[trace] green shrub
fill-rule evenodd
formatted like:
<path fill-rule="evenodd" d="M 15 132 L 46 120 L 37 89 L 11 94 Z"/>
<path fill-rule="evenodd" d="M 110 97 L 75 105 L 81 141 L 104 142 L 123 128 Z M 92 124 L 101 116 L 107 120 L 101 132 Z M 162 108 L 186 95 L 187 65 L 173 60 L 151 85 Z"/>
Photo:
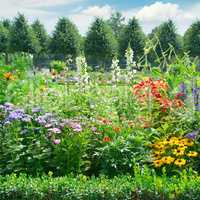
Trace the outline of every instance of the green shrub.
<path fill-rule="evenodd" d="M 164 174 L 161 176 L 156 176 L 154 172 L 146 168 L 140 169 L 135 167 L 135 177 L 128 176 L 114 177 L 112 180 L 105 177 L 93 178 L 89 179 L 88 177 L 81 175 L 75 178 L 71 177 L 65 177 L 55 178 L 45 176 L 38 178 L 32 178 L 25 175 L 20 175 L 18 178 L 15 174 L 4 177 L 0 176 L 0 200 L 44 200 L 48 199 L 53 200 L 59 199 L 60 200 L 132 200 L 174 200 L 199 199 L 200 193 L 200 178 L 191 172 L 183 172 L 180 176 L 176 176 L 169 178 Z"/>
<path fill-rule="evenodd" d="M 9 174 L 13 172 L 17 174 L 21 173 L 21 172 L 33 175 L 40 174 L 50 171 L 53 171 L 54 175 L 59 176 L 71 173 L 76 173 L 80 172 L 81 167 L 83 164 L 82 158 L 85 153 L 87 142 L 86 136 L 87 134 L 83 129 L 82 125 L 79 122 L 72 119 L 61 119 L 50 113 L 42 113 L 40 108 L 33 108 L 29 114 L 23 110 L 9 103 L 6 103 L 0 106 L 0 119 L 1 123 L 0 134 L 0 174 Z"/>
<path fill-rule="evenodd" d="M 55 70 L 58 74 L 59 73 L 65 69 L 66 67 L 66 66 L 65 62 L 59 61 L 54 60 L 54 62 L 53 60 L 50 64 L 51 69 Z"/>

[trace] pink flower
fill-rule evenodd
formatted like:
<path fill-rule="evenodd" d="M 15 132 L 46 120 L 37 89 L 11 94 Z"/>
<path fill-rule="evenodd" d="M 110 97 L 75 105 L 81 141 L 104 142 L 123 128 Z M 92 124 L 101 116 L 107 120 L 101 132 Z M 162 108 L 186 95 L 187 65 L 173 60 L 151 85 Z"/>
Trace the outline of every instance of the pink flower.
<path fill-rule="evenodd" d="M 60 144 L 61 140 L 59 139 L 54 139 L 53 142 L 53 144 L 57 145 Z"/>

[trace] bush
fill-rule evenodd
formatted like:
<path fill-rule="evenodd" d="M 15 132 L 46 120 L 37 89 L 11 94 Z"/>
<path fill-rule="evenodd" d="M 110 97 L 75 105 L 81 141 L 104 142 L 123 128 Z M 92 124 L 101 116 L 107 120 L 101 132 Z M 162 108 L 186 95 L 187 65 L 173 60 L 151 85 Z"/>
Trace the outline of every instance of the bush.
<path fill-rule="evenodd" d="M 44 200 L 48 199 L 55 200 L 53 199 L 66 200 L 140 200 L 159 200 L 163 199 L 168 200 L 172 199 L 176 200 L 195 199 L 199 199 L 200 191 L 200 178 L 191 172 L 187 173 L 183 172 L 180 176 L 176 176 L 169 178 L 164 174 L 161 176 L 156 176 L 154 172 L 146 168 L 139 170 L 139 168 L 135 168 L 135 177 L 126 176 L 116 177 L 112 179 L 108 179 L 104 177 L 87 179 L 89 178 L 80 174 L 77 178 L 70 177 L 52 178 L 50 173 L 49 177 L 45 176 L 38 178 L 27 178 L 25 174 L 18 177 L 14 174 L 9 176 L 3 177 L 0 176 L 0 199 L 3 200 Z"/>
<path fill-rule="evenodd" d="M 20 109 L 9 103 L 5 103 L 4 105 L 0 105 L 0 122 L 1 127 L 0 132 L 1 137 L 0 138 L 0 174 L 8 174 L 14 172 L 18 174 L 22 172 L 33 175 L 40 174 L 51 171 L 57 176 L 64 175 L 67 173 L 75 173 L 79 172 L 82 164 L 82 158 L 85 153 L 85 149 L 87 142 L 82 125 L 77 121 L 70 119 L 60 119 L 49 112 L 42 115 L 41 108 L 33 108 L 29 114 L 22 109 Z"/>
<path fill-rule="evenodd" d="M 51 69 L 55 70 L 58 74 L 59 73 L 65 69 L 66 67 L 66 66 L 65 62 L 59 61 L 55 61 L 57 60 L 53 61 L 50 63 L 50 65 Z"/>

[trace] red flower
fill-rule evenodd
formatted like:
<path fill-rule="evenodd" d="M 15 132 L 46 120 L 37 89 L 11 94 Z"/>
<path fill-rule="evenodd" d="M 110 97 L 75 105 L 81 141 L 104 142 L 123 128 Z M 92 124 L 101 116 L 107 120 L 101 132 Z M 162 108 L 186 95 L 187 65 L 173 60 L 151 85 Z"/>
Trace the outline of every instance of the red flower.
<path fill-rule="evenodd" d="M 175 99 L 180 99 L 180 98 L 185 96 L 185 94 L 181 92 L 180 92 L 176 94 L 174 98 Z"/>
<path fill-rule="evenodd" d="M 111 140 L 111 138 L 107 136 L 106 135 L 103 139 L 103 142 L 110 142 Z"/>
<path fill-rule="evenodd" d="M 183 101 L 179 99 L 175 99 L 174 102 L 175 106 L 178 107 L 179 107 L 179 108 L 184 106 L 184 102 Z"/>

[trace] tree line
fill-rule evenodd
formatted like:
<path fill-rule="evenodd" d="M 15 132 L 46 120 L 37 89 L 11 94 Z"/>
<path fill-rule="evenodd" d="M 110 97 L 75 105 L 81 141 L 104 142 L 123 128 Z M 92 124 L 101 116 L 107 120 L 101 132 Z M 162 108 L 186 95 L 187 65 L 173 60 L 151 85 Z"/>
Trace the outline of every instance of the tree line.
<path fill-rule="evenodd" d="M 71 58 L 72 62 L 79 54 L 84 54 L 88 63 L 91 65 L 97 65 L 104 66 L 110 63 L 113 57 L 118 57 L 123 63 L 125 51 L 130 46 L 134 52 L 134 62 L 140 62 L 141 58 L 145 58 L 149 65 L 154 65 L 163 57 L 168 58 L 172 55 L 183 55 L 185 51 L 193 58 L 200 56 L 200 21 L 194 22 L 186 31 L 183 36 L 177 34 L 176 26 L 172 20 L 169 20 L 154 28 L 150 34 L 145 35 L 137 19 L 133 17 L 127 24 L 125 20 L 119 12 L 117 12 L 112 14 L 108 20 L 104 20 L 100 18 L 96 18 L 89 28 L 88 32 L 85 36 L 81 36 L 76 26 L 67 18 L 63 17 L 59 19 L 52 34 L 48 34 L 43 24 L 38 19 L 30 25 L 23 14 L 18 14 L 13 20 L 3 19 L 0 23 L 0 53 L 5 53 L 7 62 L 9 62 L 8 55 L 17 52 L 24 52 L 32 54 L 39 59 L 44 59 L 49 57 L 49 55 L 53 55 L 54 59 L 66 59 Z"/>

